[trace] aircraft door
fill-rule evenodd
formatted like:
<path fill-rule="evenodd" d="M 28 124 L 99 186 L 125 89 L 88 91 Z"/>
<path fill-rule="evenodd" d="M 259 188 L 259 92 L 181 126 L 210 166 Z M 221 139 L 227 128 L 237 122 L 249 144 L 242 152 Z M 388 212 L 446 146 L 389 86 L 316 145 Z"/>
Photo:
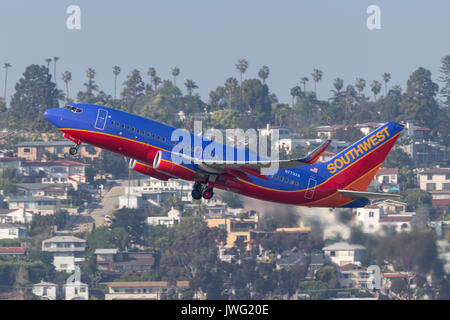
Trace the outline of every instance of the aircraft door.
<path fill-rule="evenodd" d="M 101 130 L 105 130 L 104 129 L 106 122 L 108 113 L 106 110 L 102 109 L 98 109 L 98 113 L 94 127 L 97 129 Z"/>
<path fill-rule="evenodd" d="M 313 198 L 315 190 L 317 183 L 317 179 L 316 181 L 315 177 L 311 176 L 309 179 L 307 189 L 308 189 L 305 193 L 305 198 L 309 200 Z"/>

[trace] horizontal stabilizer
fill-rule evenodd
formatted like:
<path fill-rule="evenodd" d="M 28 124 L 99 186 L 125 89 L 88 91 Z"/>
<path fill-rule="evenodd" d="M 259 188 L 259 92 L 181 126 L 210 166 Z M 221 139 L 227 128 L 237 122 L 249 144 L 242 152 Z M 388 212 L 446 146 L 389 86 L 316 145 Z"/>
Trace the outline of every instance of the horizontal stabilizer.
<path fill-rule="evenodd" d="M 355 199 L 380 200 L 378 199 L 396 199 L 400 197 L 400 195 L 396 194 L 382 193 L 366 192 L 347 190 L 338 190 L 339 193 L 344 196 Z"/>
<path fill-rule="evenodd" d="M 319 146 L 305 157 L 301 159 L 294 159 L 296 160 L 307 164 L 311 164 L 317 162 L 317 161 L 321 155 L 328 147 L 331 143 L 331 140 L 326 140 Z"/>

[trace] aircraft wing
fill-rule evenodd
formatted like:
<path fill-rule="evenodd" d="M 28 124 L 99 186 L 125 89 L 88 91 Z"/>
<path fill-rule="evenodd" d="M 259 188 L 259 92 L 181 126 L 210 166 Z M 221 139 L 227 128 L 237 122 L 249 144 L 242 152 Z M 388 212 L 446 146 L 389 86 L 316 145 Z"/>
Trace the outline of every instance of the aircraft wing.
<path fill-rule="evenodd" d="M 401 196 L 397 194 L 382 193 L 366 192 L 347 190 L 338 190 L 339 193 L 347 197 L 354 199 L 378 200 L 381 199 L 397 199 Z"/>

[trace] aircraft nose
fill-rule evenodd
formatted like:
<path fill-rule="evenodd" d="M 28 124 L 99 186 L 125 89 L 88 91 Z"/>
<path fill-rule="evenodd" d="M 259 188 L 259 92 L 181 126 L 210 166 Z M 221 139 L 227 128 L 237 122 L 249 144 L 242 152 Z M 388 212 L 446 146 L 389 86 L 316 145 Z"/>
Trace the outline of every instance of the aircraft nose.
<path fill-rule="evenodd" d="M 56 126 L 58 126 L 58 123 L 60 119 L 60 108 L 52 108 L 54 109 L 49 109 L 44 112 L 44 115 L 47 119 L 49 121 Z"/>

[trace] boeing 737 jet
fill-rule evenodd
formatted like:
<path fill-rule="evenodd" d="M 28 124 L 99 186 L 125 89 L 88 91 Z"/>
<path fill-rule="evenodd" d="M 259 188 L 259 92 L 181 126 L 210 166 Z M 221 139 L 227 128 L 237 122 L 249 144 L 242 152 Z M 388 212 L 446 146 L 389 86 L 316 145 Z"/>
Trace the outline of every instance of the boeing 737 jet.
<path fill-rule="evenodd" d="M 334 156 L 329 161 L 318 163 L 318 159 L 332 141 L 327 140 L 304 158 L 287 160 L 273 160 L 256 155 L 248 149 L 244 148 L 244 159 L 242 159 L 242 147 L 231 146 L 214 141 L 204 139 L 186 131 L 186 135 L 173 139 L 179 129 L 148 119 L 122 111 L 102 106 L 85 104 L 73 104 L 60 108 L 50 109 L 44 112 L 46 118 L 64 133 L 64 137 L 74 142 L 74 146 L 69 151 L 74 156 L 82 142 L 111 151 L 133 159 L 133 169 L 148 176 L 162 180 L 177 178 L 195 182 L 192 192 L 193 199 L 212 198 L 214 188 L 227 190 L 250 197 L 272 202 L 313 207 L 363 207 L 373 200 L 399 197 L 394 194 L 366 192 L 370 183 L 404 128 L 403 124 L 388 122 Z M 278 169 L 268 174 L 266 169 L 274 166 Z M 184 161 L 174 161 L 180 158 Z"/>

